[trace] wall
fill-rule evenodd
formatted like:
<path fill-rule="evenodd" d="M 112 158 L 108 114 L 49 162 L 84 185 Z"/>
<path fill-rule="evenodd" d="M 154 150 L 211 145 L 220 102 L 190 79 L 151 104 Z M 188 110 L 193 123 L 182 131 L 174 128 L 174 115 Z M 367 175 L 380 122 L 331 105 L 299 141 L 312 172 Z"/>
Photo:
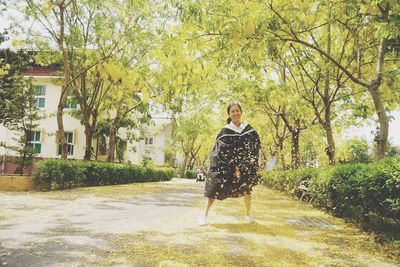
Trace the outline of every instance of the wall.
<path fill-rule="evenodd" d="M 29 191 L 34 189 L 34 178 L 29 176 L 0 176 L 0 191 Z"/>

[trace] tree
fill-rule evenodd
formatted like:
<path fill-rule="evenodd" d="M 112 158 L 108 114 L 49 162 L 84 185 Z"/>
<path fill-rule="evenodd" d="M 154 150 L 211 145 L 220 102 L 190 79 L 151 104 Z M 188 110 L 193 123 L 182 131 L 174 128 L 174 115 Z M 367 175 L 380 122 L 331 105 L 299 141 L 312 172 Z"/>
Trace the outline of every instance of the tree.
<path fill-rule="evenodd" d="M 74 62 L 72 64 L 73 76 L 81 76 L 80 79 L 76 79 L 71 83 L 82 112 L 80 117 L 85 127 L 86 142 L 85 159 L 89 159 L 93 134 L 99 116 L 105 112 L 104 105 L 108 108 L 117 110 L 117 116 L 112 119 L 110 131 L 110 147 L 108 160 L 112 161 L 114 154 L 115 129 L 120 121 L 126 120 L 126 113 L 130 112 L 135 108 L 126 104 L 133 101 L 136 105 L 134 93 L 143 90 L 143 81 L 139 84 L 140 78 L 144 79 L 148 76 L 142 76 L 138 75 L 146 72 L 139 68 L 149 69 L 146 55 L 152 43 L 152 35 L 146 25 L 146 16 L 152 11 L 147 9 L 149 1 L 140 1 L 134 5 L 130 1 L 122 2 L 110 0 L 100 4 L 96 1 L 73 6 L 75 16 L 68 20 L 69 28 L 73 29 L 74 34 L 68 48 L 73 51 Z M 75 22 L 76 17 L 81 22 L 78 27 Z M 76 40 L 76 36 L 82 37 Z"/>
<path fill-rule="evenodd" d="M 16 172 L 23 176 L 25 166 L 31 167 L 33 163 L 33 159 L 36 153 L 38 153 L 37 149 L 32 142 L 41 137 L 34 132 L 34 129 L 38 126 L 37 122 L 40 118 L 37 112 L 35 92 L 35 88 L 31 85 L 30 81 L 26 81 L 23 77 L 15 77 L 13 84 L 13 89 L 14 97 L 11 109 L 14 110 L 13 120 L 9 123 L 5 123 L 5 127 L 18 132 L 22 134 L 16 140 L 19 145 L 8 147 L 18 153 L 18 157 L 16 161 L 19 165 Z"/>
<path fill-rule="evenodd" d="M 381 86 L 383 82 L 385 71 L 394 66 L 388 66 L 386 62 L 390 56 L 387 47 L 388 40 L 394 36 L 398 36 L 398 22 L 396 22 L 396 16 L 399 7 L 395 1 L 384 1 L 360 3 L 354 1 L 335 3 L 328 1 L 328 14 L 335 13 L 334 21 L 341 30 L 348 32 L 352 42 L 352 49 L 358 57 L 353 61 L 351 57 L 347 62 L 340 63 L 337 57 L 333 56 L 330 52 L 330 45 L 325 49 L 314 39 L 313 32 L 322 27 L 327 27 L 328 31 L 332 24 L 332 19 L 326 24 L 321 23 L 316 19 L 311 21 L 301 17 L 303 14 L 297 11 L 296 3 L 291 3 L 267 4 L 269 9 L 273 14 L 274 28 L 270 28 L 268 34 L 272 34 L 278 41 L 296 43 L 312 49 L 316 51 L 331 64 L 335 66 L 345 73 L 347 77 L 357 85 L 365 87 L 371 95 L 381 130 L 377 139 L 379 159 L 384 156 L 387 148 L 389 121 L 386 113 L 387 105 L 387 101 L 383 96 Z M 323 18 L 322 13 L 318 7 L 323 7 L 326 4 L 321 2 L 314 13 Z M 375 70 L 371 67 L 374 63 L 376 67 Z M 290 23 L 297 19 L 297 23 Z M 373 77 L 368 80 L 364 77 Z M 301 14 L 296 17 L 295 14 Z"/>
<path fill-rule="evenodd" d="M 38 22 L 47 33 L 56 45 L 61 56 L 63 64 L 63 73 L 64 78 L 60 98 L 58 103 L 56 116 L 58 127 L 58 134 L 57 139 L 61 142 L 62 156 L 63 160 L 67 158 L 67 146 L 64 133 L 63 114 L 63 110 L 69 94 L 71 77 L 70 58 L 66 46 L 66 31 L 68 35 L 66 28 L 65 17 L 67 16 L 69 7 L 76 1 L 74 0 L 62 0 L 58 1 L 48 0 L 43 0 L 39 2 L 31 0 L 21 0 L 17 3 L 25 3 L 25 13 L 29 18 L 36 22 Z M 38 44 L 38 48 L 47 50 L 51 47 L 53 43 L 43 43 L 44 38 L 43 34 L 38 35 L 43 37 L 35 40 Z M 32 32 L 30 36 L 36 36 Z"/>
<path fill-rule="evenodd" d="M 328 155 L 330 164 L 335 164 L 335 143 L 333 133 L 333 125 L 338 115 L 342 115 L 342 125 L 344 122 L 344 107 L 352 109 L 354 106 L 345 105 L 349 102 L 344 100 L 348 98 L 361 92 L 351 92 L 356 90 L 350 87 L 346 87 L 347 78 L 343 76 L 343 72 L 338 69 L 323 67 L 327 64 L 314 57 L 312 51 L 303 50 L 301 53 L 291 45 L 291 54 L 290 58 L 295 59 L 291 62 L 284 62 L 285 67 L 289 69 L 290 77 L 293 79 L 296 90 L 302 101 L 311 107 L 315 116 L 312 123 L 316 120 L 324 130 L 327 142 L 326 153 Z M 346 45 L 343 46 L 342 55 Z M 324 68 L 326 68 L 324 76 Z M 307 107 L 303 106 L 304 110 Z"/>
<path fill-rule="evenodd" d="M 4 60 L 2 57 L 0 60 L 0 77 L 8 73 L 9 65 L 5 64 Z M 0 44 L 4 42 L 6 40 L 7 36 L 7 31 L 4 29 L 0 29 Z M 7 9 L 3 8 L 3 5 L 4 7 L 6 3 L 4 1 L 0 1 L 0 17 L 5 10 Z"/>
<path fill-rule="evenodd" d="M 291 137 L 291 148 L 290 152 L 291 156 L 291 164 L 292 168 L 296 169 L 300 167 L 300 150 L 299 146 L 301 133 L 305 130 L 313 123 L 313 119 L 310 110 L 301 100 L 301 90 L 296 82 L 296 80 L 293 76 L 289 76 L 286 72 L 293 74 L 294 70 L 291 69 L 287 71 L 288 64 L 285 61 L 281 55 L 281 60 L 282 64 L 277 71 L 280 75 L 280 86 L 272 86 L 268 88 L 269 94 L 265 101 L 268 109 L 273 111 L 278 116 L 279 116 L 290 133 Z"/>
<path fill-rule="evenodd" d="M 223 91 L 227 83 L 219 79 L 224 75 L 217 61 L 207 58 L 207 55 L 202 55 L 190 48 L 186 42 L 185 27 L 179 24 L 169 32 L 167 29 L 162 36 L 162 41 L 159 46 L 154 52 L 154 57 L 157 63 L 154 75 L 154 82 L 155 94 L 158 94 L 156 101 L 165 107 L 172 115 L 173 134 L 171 146 L 167 151 L 178 151 L 184 154 L 183 164 L 179 173 L 184 174 L 187 169 L 192 168 L 196 164 L 204 164 L 215 140 L 215 135 L 209 135 L 218 130 L 214 128 L 222 124 L 214 124 L 215 120 L 214 115 L 220 101 L 226 103 L 226 97 Z"/>
<path fill-rule="evenodd" d="M 143 135 L 143 125 L 146 125 L 150 123 L 150 117 L 148 114 L 148 105 L 140 104 L 140 105 L 126 114 L 126 116 L 118 116 L 119 120 L 115 120 L 116 114 L 111 114 L 118 112 L 115 110 L 111 110 L 110 115 L 111 116 L 100 119 L 97 124 L 93 137 L 98 139 L 97 147 L 96 156 L 96 161 L 99 152 L 107 156 L 107 161 L 111 162 L 115 160 L 114 156 L 116 155 L 116 159 L 121 163 L 123 160 L 123 149 L 126 149 L 127 142 L 139 141 Z M 108 147 L 107 144 L 107 137 L 108 139 Z M 123 138 L 120 136 L 123 135 Z"/>
<path fill-rule="evenodd" d="M 207 97 L 204 96 L 200 98 L 200 96 L 195 94 L 182 96 L 176 96 L 177 100 L 182 104 L 179 108 L 179 112 L 173 114 L 173 121 L 176 125 L 171 145 L 175 151 L 183 152 L 183 162 L 181 167 L 180 174 L 182 175 L 189 169 L 193 168 L 197 161 L 197 165 L 204 164 L 205 160 L 212 148 L 212 144 L 215 140 L 216 134 L 210 134 L 217 131 L 214 117 L 213 104 L 207 101 Z M 202 159 L 202 163 L 197 160 Z"/>
<path fill-rule="evenodd" d="M 229 65 L 230 69 L 240 68 L 248 70 L 263 63 L 266 55 L 276 55 L 277 47 L 291 44 L 315 51 L 319 61 L 324 62 L 321 66 L 324 91 L 331 91 L 334 86 L 330 81 L 335 67 L 357 86 L 366 88 L 372 97 L 375 111 L 382 129 L 377 139 L 380 157 L 384 155 L 386 148 L 388 128 L 386 109 L 390 107 L 389 100 L 382 91 L 391 89 L 382 87 L 386 73 L 397 68 L 391 61 L 398 61 L 387 48 L 386 42 L 398 38 L 399 32 L 398 22 L 396 16 L 399 8 L 395 1 L 384 1 L 360 3 L 356 1 L 337 2 L 323 1 L 280 1 L 268 2 L 246 1 L 220 1 L 207 2 L 191 2 L 177 3 L 181 19 L 187 26 L 185 30 L 190 31 L 188 40 L 195 40 L 195 44 L 203 41 L 202 46 L 197 44 L 195 48 L 205 53 L 208 51 L 223 64 Z M 330 34 L 341 32 L 340 38 L 332 38 Z M 343 50 L 344 43 L 348 43 L 347 49 Z M 334 151 L 329 151 L 333 161 Z M 330 142 L 329 146 L 331 150 L 334 143 Z M 325 122 L 328 130 L 329 125 Z"/>
<path fill-rule="evenodd" d="M 35 148 L 32 143 L 34 136 L 34 130 L 39 119 L 38 110 L 36 106 L 36 93 L 35 89 L 32 85 L 30 80 L 23 77 L 22 73 L 28 66 L 31 55 L 23 51 L 13 52 L 7 49 L 0 52 L 0 59 L 9 66 L 8 72 L 0 77 L 0 108 L 2 111 L 0 117 L 0 122 L 7 128 L 18 132 L 17 145 L 11 146 L 5 145 L 7 149 L 15 150 L 18 154 L 17 163 L 21 166 L 16 170 L 19 174 L 23 175 L 25 166 L 32 166 L 33 159 L 36 152 Z"/>
<path fill-rule="evenodd" d="M 136 55 L 147 51 L 149 41 L 143 30 L 149 23 L 145 22 L 146 15 L 151 14 L 148 1 L 139 1 L 135 2 L 111 0 L 103 1 L 84 1 L 76 0 L 62 1 L 44 0 L 40 2 L 29 0 L 21 1 L 27 5 L 25 13 L 34 21 L 38 21 L 42 28 L 46 29 L 47 34 L 51 37 L 52 41 L 48 42 L 35 38 L 35 33 L 30 33 L 31 40 L 42 52 L 51 49 L 56 43 L 63 63 L 64 82 L 58 107 L 57 118 L 59 129 L 59 136 L 63 149 L 62 157 L 66 158 L 66 147 L 63 132 L 62 114 L 66 102 L 70 96 L 74 96 L 80 107 L 80 114 L 75 112 L 80 118 L 85 128 L 86 141 L 84 158 L 90 160 L 93 134 L 98 119 L 101 105 L 111 88 L 118 81 L 112 80 L 101 72 L 110 61 L 120 59 L 122 54 L 125 58 L 125 67 L 130 68 L 129 62 L 133 63 Z M 38 36 L 47 35 L 42 32 Z"/>
<path fill-rule="evenodd" d="M 14 52 L 9 49 L 0 50 L 0 63 L 4 70 L 5 70 L 2 75 L 0 75 L 0 123 L 12 124 L 16 117 L 16 110 L 18 106 L 15 105 L 15 100 L 19 97 L 18 93 L 22 93 L 23 89 L 26 85 L 21 81 L 22 77 L 21 76 L 24 70 L 28 68 L 29 61 L 33 60 L 32 59 L 32 55 L 22 50 Z M 15 93 L 13 87 L 18 85 L 19 92 Z M 27 96 L 26 92 L 23 94 Z"/>
<path fill-rule="evenodd" d="M 117 101 L 114 103 L 120 103 L 121 105 L 114 109 L 115 115 L 110 118 L 109 128 L 109 143 L 107 157 L 107 161 L 110 162 L 114 161 L 114 158 L 119 129 L 124 129 L 122 130 L 128 132 L 131 130 L 136 130 L 141 128 L 142 124 L 149 123 L 150 117 L 148 113 L 149 109 L 148 104 L 143 104 L 141 97 L 137 94 L 137 95 L 126 98 L 129 102 L 122 103 Z M 132 104 L 129 106 L 126 104 Z M 137 114 L 140 113 L 140 115 Z"/>

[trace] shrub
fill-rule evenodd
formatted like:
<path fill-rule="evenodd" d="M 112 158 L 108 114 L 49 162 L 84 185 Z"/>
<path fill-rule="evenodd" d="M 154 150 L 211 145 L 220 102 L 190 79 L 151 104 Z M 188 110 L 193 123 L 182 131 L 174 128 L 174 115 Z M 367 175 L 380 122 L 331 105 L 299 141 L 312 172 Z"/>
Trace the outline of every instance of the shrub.
<path fill-rule="evenodd" d="M 185 174 L 185 178 L 192 179 L 196 179 L 197 176 L 196 171 L 192 170 L 186 170 Z"/>
<path fill-rule="evenodd" d="M 78 162 L 71 161 L 65 160 L 49 159 L 47 160 L 41 161 L 36 164 L 37 170 L 35 182 L 36 185 L 49 184 L 54 184 L 55 188 L 60 189 L 73 187 L 82 185 L 85 178 L 83 165 Z"/>
<path fill-rule="evenodd" d="M 105 163 L 89 161 L 80 161 L 53 159 L 48 159 L 37 163 L 37 172 L 35 178 L 36 185 L 50 184 L 55 189 L 59 189 L 70 188 L 80 186 L 97 186 L 104 185 L 123 184 L 135 182 L 168 181 L 174 176 L 174 170 L 171 168 L 160 168 L 137 166 L 127 164 Z"/>
<path fill-rule="evenodd" d="M 262 177 L 264 182 L 268 187 L 288 192 L 292 192 L 295 188 L 299 186 L 300 182 L 306 180 L 310 182 L 310 192 L 314 198 L 314 205 L 324 208 L 337 216 L 343 217 L 354 222 L 358 223 L 361 228 L 386 233 L 395 233 L 400 231 L 400 159 L 390 158 L 379 162 L 368 164 L 346 164 L 323 168 L 280 171 L 276 171 L 264 173 Z"/>

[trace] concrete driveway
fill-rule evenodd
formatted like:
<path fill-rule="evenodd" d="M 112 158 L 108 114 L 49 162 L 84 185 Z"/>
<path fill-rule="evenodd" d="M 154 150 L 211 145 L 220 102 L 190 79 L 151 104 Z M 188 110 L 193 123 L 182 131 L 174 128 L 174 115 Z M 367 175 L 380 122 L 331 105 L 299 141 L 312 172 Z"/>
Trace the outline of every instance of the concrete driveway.
<path fill-rule="evenodd" d="M 13 193 L 0 192 L 0 265 L 7 266 L 344 266 L 400 266 L 399 252 L 393 246 L 377 244 L 372 235 L 364 233 L 338 219 L 281 194 L 267 189 L 262 186 L 257 186 L 253 195 L 253 214 L 258 222 L 251 224 L 244 224 L 243 209 L 243 199 L 230 199 L 216 203 L 211 212 L 208 225 L 201 227 L 197 227 L 197 220 L 204 202 L 202 195 L 204 183 L 197 183 L 193 180 L 174 179 L 169 182 L 135 184 L 87 188 L 48 192 Z"/>

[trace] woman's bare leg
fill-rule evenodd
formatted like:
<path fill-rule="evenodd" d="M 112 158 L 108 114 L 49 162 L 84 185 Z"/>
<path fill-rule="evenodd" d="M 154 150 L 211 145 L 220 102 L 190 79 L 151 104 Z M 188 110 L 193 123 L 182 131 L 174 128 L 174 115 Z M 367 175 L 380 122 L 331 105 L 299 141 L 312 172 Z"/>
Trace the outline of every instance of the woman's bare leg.
<path fill-rule="evenodd" d="M 206 200 L 205 211 L 204 216 L 207 216 L 208 214 L 209 210 L 214 202 L 216 200 L 213 198 L 206 198 Z"/>

